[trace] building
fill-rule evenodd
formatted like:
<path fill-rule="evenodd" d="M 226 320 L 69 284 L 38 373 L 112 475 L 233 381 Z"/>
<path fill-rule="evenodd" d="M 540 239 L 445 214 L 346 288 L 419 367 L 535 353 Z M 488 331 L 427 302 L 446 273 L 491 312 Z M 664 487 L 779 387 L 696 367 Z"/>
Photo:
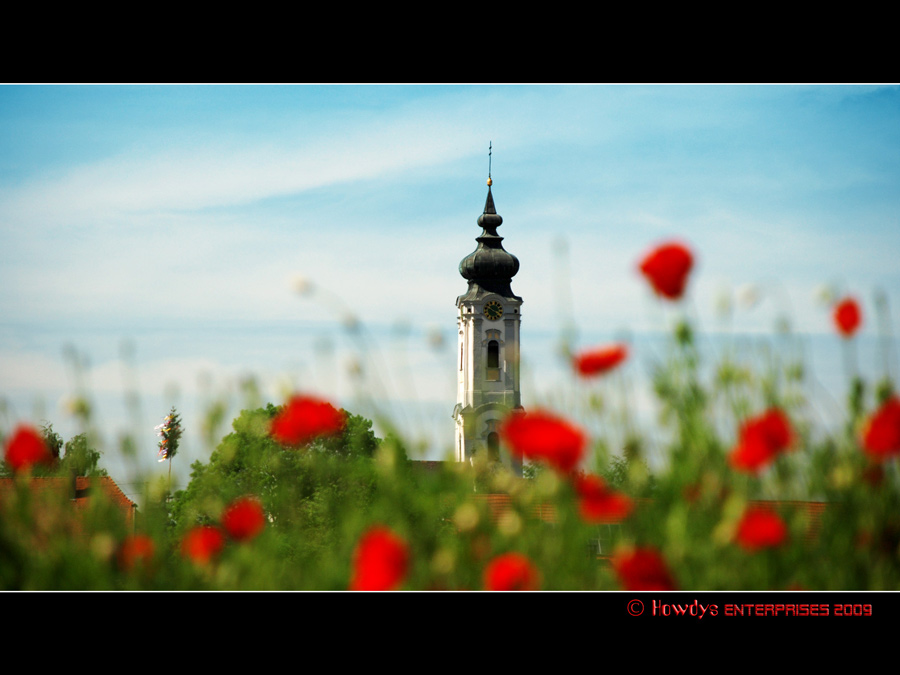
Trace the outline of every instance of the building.
<path fill-rule="evenodd" d="M 476 249 L 460 261 L 459 272 L 468 282 L 468 291 L 455 300 L 458 311 L 458 376 L 457 403 L 453 411 L 456 433 L 455 451 L 457 462 L 469 462 L 479 453 L 486 453 L 487 457 L 508 467 L 517 475 L 521 475 L 521 463 L 501 451 L 499 439 L 499 426 L 510 411 L 521 408 L 519 361 L 520 357 L 520 331 L 522 298 L 512 293 L 511 282 L 519 269 L 519 260 L 503 248 L 497 229 L 503 221 L 496 211 L 491 190 L 492 182 L 489 171 L 487 196 L 483 212 L 476 221 L 482 230 Z"/>
<path fill-rule="evenodd" d="M 28 489 L 37 504 L 56 505 L 67 503 L 71 506 L 73 514 L 79 514 L 90 507 L 92 500 L 97 498 L 104 499 L 120 512 L 125 523 L 130 530 L 134 524 L 134 512 L 137 505 L 128 498 L 111 477 L 105 476 L 86 477 L 84 476 L 54 477 L 30 477 L 23 483 L 14 478 L 0 478 L 0 511 L 8 507 L 10 501 L 16 499 L 18 489 L 23 485 Z"/>

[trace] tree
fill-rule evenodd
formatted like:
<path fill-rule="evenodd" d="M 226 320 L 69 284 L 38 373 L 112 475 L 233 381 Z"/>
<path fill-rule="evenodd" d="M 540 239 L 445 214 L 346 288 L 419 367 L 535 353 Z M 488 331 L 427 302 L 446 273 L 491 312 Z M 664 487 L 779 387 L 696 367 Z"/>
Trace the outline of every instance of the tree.
<path fill-rule="evenodd" d="M 345 412 L 346 423 L 341 434 L 330 438 L 318 438 L 302 448 L 286 448 L 270 436 L 271 421 L 281 409 L 269 403 L 266 408 L 242 411 L 233 422 L 233 431 L 221 441 L 207 463 L 194 462 L 191 467 L 191 479 L 185 490 L 176 493 L 171 512 L 171 521 L 177 535 L 196 524 L 218 522 L 223 510 L 232 500 L 245 495 L 255 495 L 263 503 L 271 529 L 279 539 L 283 554 L 291 560 L 318 555 L 341 542 L 338 514 L 349 510 L 363 514 L 377 483 L 373 458 L 382 442 L 373 433 L 371 420 Z"/>
<path fill-rule="evenodd" d="M 63 440 L 61 436 L 53 430 L 52 423 L 47 422 L 41 426 L 40 431 L 45 443 L 53 456 L 57 460 L 59 460 L 61 451 L 63 447 Z"/>
<path fill-rule="evenodd" d="M 99 467 L 101 452 L 89 446 L 87 435 L 83 433 L 77 435 L 65 443 L 65 453 L 59 464 L 60 472 L 71 475 L 94 477 L 107 475 L 107 471 Z"/>
<path fill-rule="evenodd" d="M 37 466 L 33 468 L 33 474 L 37 476 L 50 476 L 57 475 L 72 476 L 107 476 L 107 472 L 99 466 L 101 455 L 100 451 L 90 445 L 86 433 L 79 434 L 64 442 L 62 437 L 53 428 L 52 423 L 46 422 L 40 428 L 40 432 L 47 447 L 55 461 L 52 466 Z"/>
<path fill-rule="evenodd" d="M 345 457 L 355 456 L 372 458 L 378 448 L 381 441 L 377 438 L 372 430 L 373 422 L 360 416 L 351 414 L 346 411 L 342 410 L 346 417 L 345 425 L 342 433 L 337 436 L 319 438 L 309 446 L 310 451 L 323 452 L 336 456 Z"/>
<path fill-rule="evenodd" d="M 159 453 L 161 460 L 170 460 L 176 455 L 180 439 L 182 434 L 181 419 L 174 406 L 161 424 L 155 427 L 161 440 L 159 442 Z"/>

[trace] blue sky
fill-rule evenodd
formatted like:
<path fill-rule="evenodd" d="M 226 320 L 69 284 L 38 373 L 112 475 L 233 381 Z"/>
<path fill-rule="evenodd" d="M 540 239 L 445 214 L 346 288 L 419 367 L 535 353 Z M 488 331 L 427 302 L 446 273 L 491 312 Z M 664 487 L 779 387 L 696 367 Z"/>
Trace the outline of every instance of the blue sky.
<path fill-rule="evenodd" d="M 199 428 L 202 408 L 215 396 L 226 397 L 232 416 L 243 404 L 239 381 L 255 375 L 265 400 L 276 401 L 291 389 L 322 393 L 351 409 L 364 408 L 363 391 L 389 402 L 387 411 L 435 454 L 453 439 L 455 298 L 466 289 L 457 264 L 474 246 L 486 191 L 488 141 L 493 142 L 493 192 L 507 247 L 522 263 L 512 288 L 525 299 L 522 332 L 526 406 L 552 400 L 548 391 L 567 382 L 553 349 L 562 319 L 574 318 L 581 346 L 662 329 L 677 310 L 660 307 L 633 269 L 652 244 L 674 236 L 692 245 L 698 261 L 683 308 L 704 331 L 769 335 L 779 314 L 789 317 L 793 331 L 822 343 L 822 380 L 841 384 L 828 309 L 816 297 L 823 284 L 860 297 L 867 317 L 861 336 L 862 368 L 876 368 L 865 347 L 876 340 L 873 291 L 885 291 L 895 327 L 900 300 L 900 87 L 887 86 L 3 86 L 0 92 L 0 394 L 6 404 L 3 427 L 47 418 L 68 438 L 78 427 L 65 407 L 76 385 L 63 351 L 68 344 L 88 360 L 84 376 L 106 441 L 104 463 L 114 466 L 117 433 L 147 429 L 140 456 L 155 470 L 152 428 L 175 403 L 191 431 Z M 342 324 L 350 314 L 364 326 L 368 348 L 362 358 Z M 189 461 L 209 454 L 194 438 L 172 471 L 186 477 Z M 128 382 L 142 397 L 137 420 L 122 411 Z M 716 311 L 725 296 L 734 299 L 730 324 Z M 738 303 L 751 283 L 761 299 L 752 307 Z M 308 296 L 295 292 L 299 276 L 318 289 Z M 361 358 L 364 379 L 348 374 Z M 134 358 L 121 360 L 124 343 Z"/>

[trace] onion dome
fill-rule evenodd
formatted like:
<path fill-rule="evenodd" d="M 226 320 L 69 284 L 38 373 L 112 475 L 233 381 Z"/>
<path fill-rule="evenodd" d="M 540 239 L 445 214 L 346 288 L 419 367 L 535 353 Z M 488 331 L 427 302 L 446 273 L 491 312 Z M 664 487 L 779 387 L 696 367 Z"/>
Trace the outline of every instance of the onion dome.
<path fill-rule="evenodd" d="M 488 192 L 483 214 L 477 220 L 478 225 L 483 228 L 482 234 L 475 239 L 478 243 L 477 248 L 460 262 L 459 269 L 460 273 L 469 283 L 469 290 L 460 300 L 473 300 L 489 293 L 495 293 L 505 297 L 519 299 L 511 290 L 511 279 L 519 271 L 519 260 L 502 247 L 503 237 L 497 235 L 497 229 L 502 223 L 502 217 L 496 213 L 491 190 L 492 180 L 488 178 Z"/>

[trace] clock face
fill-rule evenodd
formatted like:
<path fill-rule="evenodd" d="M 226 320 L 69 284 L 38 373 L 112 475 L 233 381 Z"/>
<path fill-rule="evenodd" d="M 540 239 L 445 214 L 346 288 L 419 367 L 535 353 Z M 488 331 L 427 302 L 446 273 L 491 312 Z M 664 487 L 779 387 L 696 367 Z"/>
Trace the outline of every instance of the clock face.
<path fill-rule="evenodd" d="M 483 313 L 489 320 L 497 320 L 501 318 L 503 314 L 503 307 L 498 301 L 489 301 L 484 307 Z"/>

